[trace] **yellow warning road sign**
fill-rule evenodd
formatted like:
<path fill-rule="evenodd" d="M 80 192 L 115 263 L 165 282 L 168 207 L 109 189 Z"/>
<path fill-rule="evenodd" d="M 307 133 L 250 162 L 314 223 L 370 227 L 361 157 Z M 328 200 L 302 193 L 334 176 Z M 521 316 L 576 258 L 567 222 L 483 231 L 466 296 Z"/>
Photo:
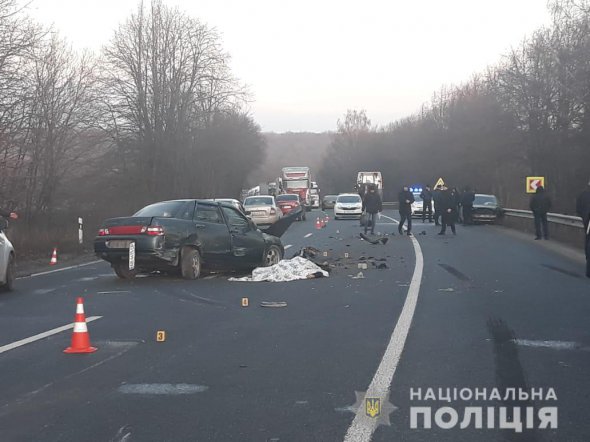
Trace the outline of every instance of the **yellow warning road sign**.
<path fill-rule="evenodd" d="M 542 186 L 545 187 L 545 177 L 533 176 L 535 177 L 526 177 L 526 192 L 529 193 L 535 193 L 538 187 Z"/>
<path fill-rule="evenodd" d="M 442 177 L 440 177 L 437 181 L 435 185 L 435 188 L 439 186 L 444 186 L 445 184 L 445 183 Z"/>

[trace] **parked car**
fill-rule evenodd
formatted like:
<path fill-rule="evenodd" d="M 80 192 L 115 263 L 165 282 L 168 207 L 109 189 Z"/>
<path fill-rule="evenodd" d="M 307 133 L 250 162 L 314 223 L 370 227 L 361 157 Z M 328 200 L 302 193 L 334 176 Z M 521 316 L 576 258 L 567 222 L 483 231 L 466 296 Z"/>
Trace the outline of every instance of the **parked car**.
<path fill-rule="evenodd" d="M 216 198 L 212 199 L 208 199 L 208 201 L 212 201 L 229 204 L 230 205 L 236 208 L 242 212 L 242 213 L 246 214 L 246 212 L 242 202 L 236 199 L 226 198 Z"/>
<path fill-rule="evenodd" d="M 496 196 L 487 194 L 476 194 L 473 204 L 472 218 L 474 223 L 495 223 L 504 213 Z"/>
<path fill-rule="evenodd" d="M 273 224 L 282 217 L 282 212 L 276 204 L 274 197 L 269 195 L 259 195 L 257 196 L 253 196 L 247 197 L 244 201 L 244 206 L 246 215 L 249 215 L 256 224 L 261 226 Z"/>
<path fill-rule="evenodd" d="M 163 271 L 179 271 L 185 279 L 198 279 L 203 268 L 224 270 L 247 269 L 275 264 L 282 259 L 284 252 L 279 236 L 286 230 L 285 226 L 280 226 L 280 232 L 274 237 L 273 225 L 263 234 L 254 223 L 238 210 L 228 204 L 202 200 L 175 200 L 155 203 L 145 207 L 130 217 L 111 218 L 104 221 L 94 241 L 94 249 L 97 256 L 109 262 L 119 278 L 130 279 L 142 272 Z M 129 269 L 130 246 L 133 242 L 135 249 L 135 268 Z"/>
<path fill-rule="evenodd" d="M 337 220 L 341 218 L 345 218 L 360 219 L 362 212 L 362 200 L 359 194 L 353 193 L 347 193 L 345 194 L 339 194 L 336 200 L 334 208 L 334 218 Z"/>
<path fill-rule="evenodd" d="M 333 209 L 337 199 L 337 195 L 327 195 L 323 197 L 321 205 L 322 210 Z"/>
<path fill-rule="evenodd" d="M 300 212 L 296 219 L 299 221 L 306 221 L 306 212 L 303 208 L 303 206 L 301 203 L 299 195 L 295 194 L 281 194 L 276 197 L 276 202 L 281 211 L 282 211 L 283 215 L 287 215 L 293 212 Z"/>
<path fill-rule="evenodd" d="M 15 253 L 13 245 L 6 236 L 5 232 L 8 226 L 8 221 L 4 218 L 0 216 L 0 289 L 8 291 L 12 290 L 15 279 Z"/>
<path fill-rule="evenodd" d="M 423 201 L 421 197 L 420 198 L 421 191 L 417 192 L 413 192 L 414 200 L 415 198 L 414 204 L 413 202 L 411 206 L 412 216 L 414 218 L 421 218 L 423 214 L 424 207 L 423 206 Z M 434 201 L 432 201 L 432 214 L 434 214 L 434 205 L 435 205 Z"/>

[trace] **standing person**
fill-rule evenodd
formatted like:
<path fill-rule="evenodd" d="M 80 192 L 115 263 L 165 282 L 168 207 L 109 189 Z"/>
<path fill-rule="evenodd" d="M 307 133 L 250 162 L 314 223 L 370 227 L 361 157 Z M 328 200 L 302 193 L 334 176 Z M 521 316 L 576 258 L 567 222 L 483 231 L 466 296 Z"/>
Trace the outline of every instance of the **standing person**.
<path fill-rule="evenodd" d="M 439 208 L 439 212 L 441 216 L 442 224 L 441 230 L 438 235 L 445 235 L 447 226 L 448 224 L 451 228 L 453 235 L 456 235 L 456 231 L 455 222 L 457 215 L 457 201 L 455 195 L 449 190 L 445 187 L 442 187 L 437 204 Z"/>
<path fill-rule="evenodd" d="M 435 225 L 438 226 L 440 225 L 439 219 L 440 221 L 441 213 L 439 207 L 439 199 L 442 187 L 443 186 L 437 185 L 433 193 L 434 213 L 434 217 Z"/>
<path fill-rule="evenodd" d="M 431 190 L 430 185 L 427 185 L 425 189 L 421 192 L 420 197 L 422 199 L 423 203 L 422 220 L 425 224 L 426 215 L 426 211 L 428 211 L 428 222 L 431 223 L 432 221 L 432 206 L 433 194 Z"/>
<path fill-rule="evenodd" d="M 366 235 L 370 223 L 371 225 L 371 234 L 374 234 L 375 224 L 376 226 L 377 213 L 382 212 L 382 201 L 377 191 L 377 185 L 370 185 L 369 189 L 364 198 L 363 199 L 363 211 L 366 211 L 368 215 L 369 215 L 364 227 L 364 232 Z"/>
<path fill-rule="evenodd" d="M 455 204 L 456 214 L 456 221 L 461 222 L 463 221 L 461 217 L 461 195 L 457 188 L 453 187 L 450 191 Z"/>
<path fill-rule="evenodd" d="M 469 225 L 473 223 L 472 218 L 473 205 L 475 198 L 475 193 L 471 190 L 469 186 L 466 186 L 461 196 L 461 203 L 463 219 L 463 225 Z"/>
<path fill-rule="evenodd" d="M 535 230 L 536 234 L 535 240 L 539 240 L 543 237 L 547 240 L 549 239 L 547 215 L 552 205 L 551 201 L 548 195 L 547 195 L 543 186 L 538 186 L 535 193 L 532 197 L 530 203 L 530 208 L 533 213 L 534 217 Z"/>
<path fill-rule="evenodd" d="M 405 185 L 398 195 L 399 207 L 400 221 L 398 226 L 398 230 L 399 234 L 402 234 L 402 228 L 407 219 L 407 235 L 410 236 L 411 234 L 412 222 L 411 205 L 415 200 L 413 193 L 409 191 L 408 187 Z"/>
<path fill-rule="evenodd" d="M 586 265 L 586 276 L 590 279 L 590 181 L 585 190 L 580 193 L 577 198 L 576 203 L 576 210 L 577 214 L 581 217 L 583 222 L 585 234 L 585 243 Z"/>

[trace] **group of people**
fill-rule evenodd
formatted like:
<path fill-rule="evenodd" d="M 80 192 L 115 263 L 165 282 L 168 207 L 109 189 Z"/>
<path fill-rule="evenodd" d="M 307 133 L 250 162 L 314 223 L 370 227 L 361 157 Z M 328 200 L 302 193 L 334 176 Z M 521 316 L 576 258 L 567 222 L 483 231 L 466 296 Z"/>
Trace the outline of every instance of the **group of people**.
<path fill-rule="evenodd" d="M 422 219 L 424 223 L 428 212 L 428 222 L 432 222 L 433 217 L 437 226 L 442 226 L 439 235 L 445 235 L 447 226 L 451 228 L 452 233 L 456 235 L 456 220 L 461 221 L 466 224 L 472 223 L 471 216 L 475 194 L 467 186 L 461 195 L 456 189 L 449 189 L 443 185 L 437 186 L 433 192 L 428 184 L 420 195 L 423 202 Z M 363 195 L 363 211 L 368 215 L 364 223 L 365 235 L 371 228 L 371 234 L 374 234 L 374 228 L 377 214 L 382 211 L 382 202 L 375 186 L 370 185 Z M 400 220 L 397 231 L 402 235 L 404 225 L 406 225 L 406 234 L 410 237 L 412 228 L 412 205 L 415 201 L 414 193 L 405 185 L 398 195 Z M 463 219 L 459 215 L 460 206 L 463 210 Z M 435 210 L 433 216 L 433 201 Z"/>
<path fill-rule="evenodd" d="M 442 226 L 439 235 L 445 235 L 447 226 L 451 228 L 452 233 L 456 236 L 456 222 L 461 222 L 464 224 L 472 224 L 472 213 L 475 194 L 469 187 L 465 187 L 464 191 L 461 193 L 455 188 L 450 189 L 443 185 L 436 186 L 434 190 L 431 190 L 431 185 L 427 185 L 420 195 L 423 203 L 422 214 L 422 221 L 425 223 L 428 216 L 428 223 L 434 221 L 437 226 Z M 407 222 L 407 234 L 410 235 L 412 227 L 411 206 L 415 199 L 414 195 L 406 185 L 398 195 L 400 218 L 399 232 L 401 233 L 403 225 Z M 434 204 L 434 214 L 433 211 L 433 202 Z"/>
<path fill-rule="evenodd" d="M 461 194 L 455 188 L 449 190 L 445 185 L 439 185 L 432 191 L 429 185 L 419 194 L 423 202 L 422 219 L 424 223 L 428 215 L 428 222 L 432 222 L 432 217 L 437 226 L 441 225 L 440 235 L 445 235 L 447 227 L 451 228 L 452 233 L 456 236 L 456 220 L 462 221 L 464 225 L 473 223 L 472 214 L 475 193 L 467 186 Z M 549 237 L 547 214 L 553 205 L 543 186 L 539 186 L 530 201 L 530 208 L 534 217 L 536 240 Z M 577 198 L 576 205 L 576 212 L 582 218 L 585 234 L 586 274 L 590 279 L 590 181 L 587 187 Z M 363 211 L 367 213 L 367 218 L 364 223 L 365 235 L 369 229 L 373 235 L 378 213 L 382 211 L 382 201 L 375 186 L 370 186 L 363 196 Z M 399 234 L 403 233 L 403 226 L 407 225 L 406 230 L 407 236 L 411 235 L 412 225 L 412 211 L 411 207 L 415 200 L 414 193 L 405 185 L 398 195 L 400 220 L 398 227 Z M 435 210 L 433 216 L 433 201 Z"/>

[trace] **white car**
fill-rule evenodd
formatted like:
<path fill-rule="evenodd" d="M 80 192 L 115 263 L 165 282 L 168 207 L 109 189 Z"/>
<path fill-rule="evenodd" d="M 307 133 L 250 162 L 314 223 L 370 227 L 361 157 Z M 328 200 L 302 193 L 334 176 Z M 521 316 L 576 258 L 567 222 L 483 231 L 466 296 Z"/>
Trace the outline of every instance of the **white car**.
<path fill-rule="evenodd" d="M 274 197 L 269 195 L 260 195 L 258 196 L 250 196 L 245 199 L 243 205 L 247 215 L 258 225 L 271 225 L 278 221 L 282 216 L 282 211 L 277 205 Z"/>
<path fill-rule="evenodd" d="M 346 218 L 355 219 L 360 219 L 362 212 L 362 199 L 358 194 L 354 193 L 347 193 L 345 194 L 339 194 L 336 200 L 334 208 L 334 219 Z"/>
<path fill-rule="evenodd" d="M 15 276 L 15 254 L 13 246 L 6 236 L 4 232 L 8 224 L 3 218 L 0 218 L 0 290 L 5 290 L 10 291 L 13 287 Z"/>
<path fill-rule="evenodd" d="M 413 192 L 414 197 L 415 201 L 411 206 L 412 213 L 412 217 L 421 218 L 423 214 L 424 208 L 424 204 L 422 199 L 420 196 L 421 192 L 421 188 L 419 192 Z M 434 201 L 432 201 L 432 217 L 434 214 Z"/>

